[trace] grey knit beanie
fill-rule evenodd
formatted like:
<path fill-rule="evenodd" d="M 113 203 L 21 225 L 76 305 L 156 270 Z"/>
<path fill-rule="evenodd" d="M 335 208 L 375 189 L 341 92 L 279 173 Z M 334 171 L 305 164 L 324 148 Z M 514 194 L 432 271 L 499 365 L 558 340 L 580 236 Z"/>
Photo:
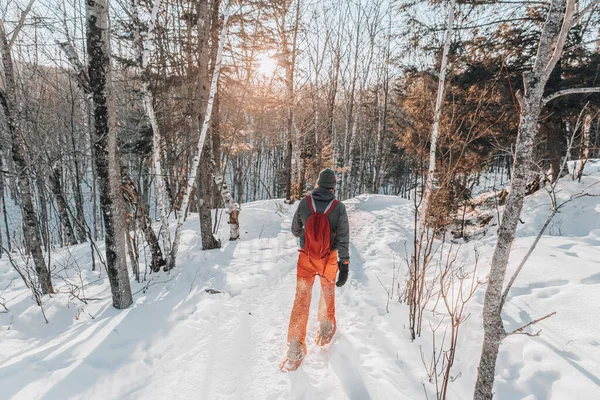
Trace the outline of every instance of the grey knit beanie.
<path fill-rule="evenodd" d="M 332 189 L 335 188 L 336 184 L 336 177 L 335 172 L 331 169 L 328 168 L 323 170 L 319 173 L 319 177 L 317 183 L 318 186 L 321 187 L 328 189 Z"/>

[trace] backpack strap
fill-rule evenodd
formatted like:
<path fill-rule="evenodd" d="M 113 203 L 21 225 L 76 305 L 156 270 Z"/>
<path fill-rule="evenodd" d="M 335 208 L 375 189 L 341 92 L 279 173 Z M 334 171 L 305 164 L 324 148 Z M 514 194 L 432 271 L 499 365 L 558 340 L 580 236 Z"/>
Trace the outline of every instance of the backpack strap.
<path fill-rule="evenodd" d="M 327 217 L 332 212 L 335 207 L 339 202 L 339 200 L 335 199 L 329 203 L 324 212 L 324 213 Z"/>
<path fill-rule="evenodd" d="M 315 214 L 316 212 L 316 205 L 314 204 L 314 200 L 312 196 L 313 195 L 308 195 L 307 198 L 307 200 L 311 214 Z"/>

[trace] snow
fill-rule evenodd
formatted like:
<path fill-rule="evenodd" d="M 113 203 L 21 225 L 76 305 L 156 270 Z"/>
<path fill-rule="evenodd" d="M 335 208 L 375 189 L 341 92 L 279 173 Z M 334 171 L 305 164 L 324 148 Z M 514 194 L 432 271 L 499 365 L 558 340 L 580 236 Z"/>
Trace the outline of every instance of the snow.
<path fill-rule="evenodd" d="M 65 279 L 53 279 L 59 293 L 44 302 L 48 325 L 7 258 L 0 259 L 0 295 L 10 312 L 0 314 L 0 399 L 375 399 L 416 399 L 435 398 L 435 389 L 428 381 L 420 352 L 428 360 L 432 339 L 426 320 L 422 337 L 411 343 L 408 328 L 407 306 L 397 301 L 406 271 L 406 249 L 411 250 L 414 216 L 412 202 L 391 196 L 365 195 L 346 201 L 351 229 L 351 275 L 346 286 L 336 289 L 338 332 L 332 344 L 320 349 L 313 341 L 317 331 L 316 310 L 320 284 L 315 283 L 308 333 L 308 355 L 299 370 L 285 375 L 277 367 L 285 353 L 288 320 L 294 297 L 297 244 L 289 229 L 294 208 L 277 199 L 244 204 L 240 216 L 241 240 L 229 243 L 226 223 L 219 232 L 224 248 L 201 252 L 197 215 L 191 215 L 184 225 L 176 270 L 149 275 L 144 283 L 131 282 L 135 302 L 127 311 L 113 309 L 105 272 L 92 272 L 88 244 L 69 247 L 52 254 L 53 270 Z M 509 331 L 556 310 L 556 315 L 533 326 L 529 332 L 542 331 L 539 337 L 512 335 L 503 342 L 497 364 L 495 391 L 498 400 L 529 399 L 600 399 L 600 336 L 597 330 L 600 310 L 600 202 L 598 197 L 584 197 L 567 204 L 539 244 L 510 293 L 503 317 Z M 471 316 L 461 328 L 449 399 L 471 399 L 482 339 L 481 310 L 485 289 L 483 285 L 467 308 Z M 528 197 L 509 266 L 509 276 L 528 249 L 548 213 L 548 196 L 541 192 Z M 483 238 L 464 243 L 459 258 L 468 269 L 473 267 L 475 247 L 480 252 L 478 274 L 485 277 L 495 242 L 493 228 Z M 565 199 L 600 180 L 600 163 L 588 164 L 581 184 L 564 177 L 557 196 Z M 86 305 L 69 294 L 69 282 L 88 285 L 76 296 L 89 299 Z M 209 294 L 208 288 L 222 293 Z"/>

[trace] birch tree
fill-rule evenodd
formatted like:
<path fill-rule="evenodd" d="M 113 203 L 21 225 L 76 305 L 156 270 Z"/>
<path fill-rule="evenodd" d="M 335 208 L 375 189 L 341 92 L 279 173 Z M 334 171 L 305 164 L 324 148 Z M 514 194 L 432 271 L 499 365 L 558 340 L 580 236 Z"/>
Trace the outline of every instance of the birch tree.
<path fill-rule="evenodd" d="M 144 108 L 150 122 L 152 130 L 152 157 L 156 190 L 157 204 L 161 222 L 161 231 L 163 239 L 164 252 L 168 255 L 171 249 L 170 231 L 168 221 L 168 215 L 167 196 L 161 161 L 161 148 L 160 131 L 154 107 L 154 97 L 149 85 L 149 69 L 150 47 L 154 37 L 154 32 L 158 11 L 161 4 L 162 0 L 155 0 L 152 7 L 150 19 L 145 37 L 143 40 L 139 30 L 138 0 L 133 0 L 133 13 L 137 23 L 135 32 L 136 38 L 136 48 L 138 52 L 138 61 L 140 65 L 142 77 L 142 82 L 141 89 L 143 97 Z M 160 248 L 155 248 L 153 255 L 153 266 L 160 268 L 160 263 L 157 264 L 154 259 Z M 159 258 L 162 260 L 162 253 Z M 149 225 L 147 229 L 152 229 Z"/>
<path fill-rule="evenodd" d="M 222 57 L 223 46 L 226 39 L 229 16 L 229 3 L 225 8 L 222 28 L 221 30 L 217 52 L 206 109 L 196 149 L 196 153 L 193 159 L 190 173 L 187 179 L 183 199 L 181 205 L 181 211 L 178 216 L 173 242 L 166 266 L 167 271 L 174 268 L 176 263 L 176 258 L 181 237 L 183 224 L 185 217 L 185 212 L 188 206 L 198 169 L 210 123 L 215 96 L 217 89 Z"/>
<path fill-rule="evenodd" d="M 426 229 L 428 213 L 431 206 L 433 187 L 433 183 L 435 179 L 436 152 L 444 95 L 445 81 L 448 63 L 448 55 L 452 39 L 455 9 L 455 0 L 449 0 L 447 8 L 447 21 L 441 62 L 436 101 L 434 112 L 434 120 L 431 133 L 429 156 L 429 163 L 423 197 L 424 199 L 420 212 L 419 231 L 419 237 L 421 239 Z"/>
<path fill-rule="evenodd" d="M 11 52 L 11 48 L 23 24 L 28 11 L 34 1 L 30 1 L 27 10 L 23 12 L 19 24 L 13 33 L 9 42 L 6 34 L 4 21 L 0 18 L 0 50 L 2 58 L 4 87 L 0 89 L 0 100 L 5 116 L 12 143 L 11 151 L 13 160 L 17 169 L 17 178 L 22 197 L 23 223 L 24 233 L 27 239 L 28 246 L 34 262 L 38 281 L 42 294 L 53 293 L 50 272 L 46 265 L 42 251 L 37 217 L 34 206 L 32 186 L 29 175 L 29 167 L 26 159 L 23 126 L 19 109 L 19 105 L 14 68 Z"/>
<path fill-rule="evenodd" d="M 129 307 L 133 303 L 126 260 L 125 223 L 124 208 L 121 190 L 120 162 L 117 152 L 117 125 L 112 88 L 109 18 L 108 0 L 87 0 L 86 5 L 87 33 L 87 51 L 89 59 L 88 70 L 94 110 L 94 124 L 96 136 L 94 147 L 95 162 L 100 192 L 100 200 L 105 230 L 106 266 L 115 308 L 122 309 Z"/>
<path fill-rule="evenodd" d="M 516 144 L 510 191 L 498 233 L 498 237 L 491 264 L 491 269 L 484 302 L 483 315 L 484 338 L 474 394 L 474 400 L 489 400 L 493 398 L 493 389 L 496 362 L 501 342 L 508 334 L 504 328 L 501 314 L 504 303 L 502 292 L 511 248 L 522 209 L 527 184 L 531 178 L 533 169 L 531 163 L 535 138 L 538 132 L 539 117 L 544 105 L 555 98 L 563 95 L 589 92 L 589 89 L 575 89 L 561 91 L 547 97 L 543 97 L 546 84 L 556 64 L 562 55 L 567 36 L 571 28 L 580 21 L 583 15 L 591 11 L 600 1 L 595 0 L 579 12 L 575 14 L 575 0 L 552 0 L 548 12 L 541 34 L 533 68 L 523 74 L 525 92 L 520 100 L 521 110 L 518 135 Z"/>

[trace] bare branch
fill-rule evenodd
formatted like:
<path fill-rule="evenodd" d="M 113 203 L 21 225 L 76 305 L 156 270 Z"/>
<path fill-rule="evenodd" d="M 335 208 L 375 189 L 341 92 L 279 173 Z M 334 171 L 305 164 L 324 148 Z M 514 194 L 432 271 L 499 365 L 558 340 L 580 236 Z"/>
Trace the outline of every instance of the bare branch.
<path fill-rule="evenodd" d="M 543 99 L 542 104 L 544 106 L 551 101 L 555 100 L 556 98 L 568 95 L 575 94 L 583 94 L 596 93 L 600 93 L 600 87 L 593 87 L 589 88 L 575 88 L 562 90 L 548 96 Z"/>
<path fill-rule="evenodd" d="M 574 18 L 572 22 L 573 27 L 574 26 L 580 23 L 584 16 L 588 13 L 592 12 L 599 3 L 600 5 L 600 0 L 594 0 L 587 6 L 577 14 Z"/>
<path fill-rule="evenodd" d="M 523 96 L 520 89 L 519 89 L 515 92 L 515 96 L 518 102 L 520 110 L 521 109 L 523 108 Z"/>
<path fill-rule="evenodd" d="M 7 47 L 7 51 L 10 51 L 18 35 L 24 24 L 26 18 L 31 9 L 33 4 L 35 0 L 30 0 L 26 8 L 21 14 L 21 16 L 18 24 L 11 36 L 11 38 Z"/>
<path fill-rule="evenodd" d="M 567 0 L 566 8 L 562 27 L 551 58 L 546 66 L 545 73 L 547 78 L 549 77 L 559 59 L 562 57 L 563 51 L 567 38 L 569 32 L 572 26 L 573 21 L 573 17 L 575 6 L 575 0 Z"/>
<path fill-rule="evenodd" d="M 87 73 L 85 68 L 79 58 L 75 49 L 69 39 L 67 37 L 67 41 L 63 42 L 56 42 L 64 52 L 67 57 L 69 63 L 73 69 L 75 73 L 78 82 L 80 86 L 85 93 L 91 93 L 91 90 L 89 82 L 89 77 Z"/>
<path fill-rule="evenodd" d="M 548 314 L 542 317 L 532 321 L 525 325 L 511 332 L 505 334 L 505 336 L 509 336 L 515 334 L 524 334 L 530 336 L 538 336 L 541 332 L 541 330 L 533 334 L 532 333 L 524 332 L 524 329 L 528 327 L 538 323 L 556 314 L 556 311 L 553 312 Z"/>

